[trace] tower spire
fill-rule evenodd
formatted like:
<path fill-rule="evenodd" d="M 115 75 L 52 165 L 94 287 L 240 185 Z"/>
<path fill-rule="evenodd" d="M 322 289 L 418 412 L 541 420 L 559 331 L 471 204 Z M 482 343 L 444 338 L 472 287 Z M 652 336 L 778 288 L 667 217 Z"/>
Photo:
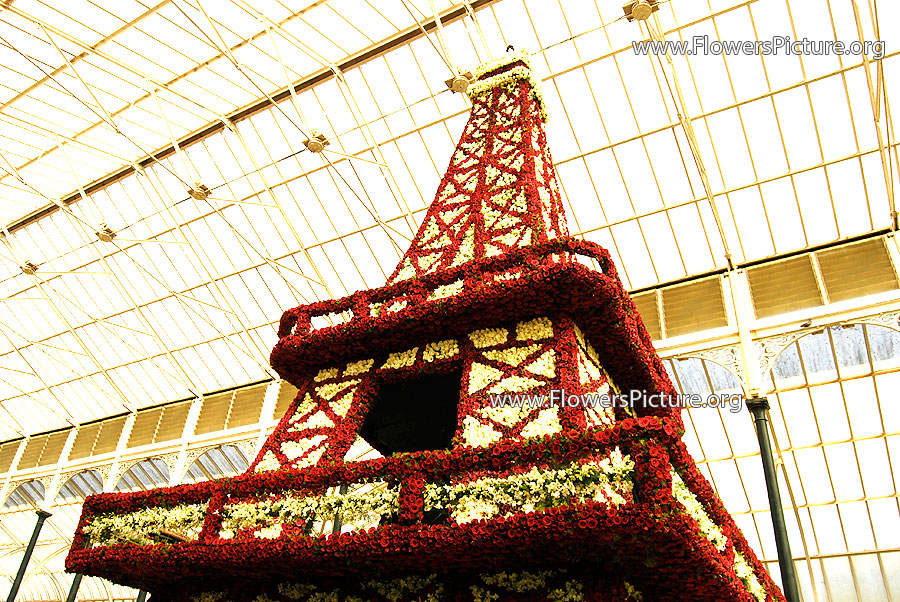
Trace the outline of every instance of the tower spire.
<path fill-rule="evenodd" d="M 543 124 L 546 120 L 546 112 L 539 85 L 533 74 L 530 58 L 525 51 L 514 51 L 477 68 L 475 81 L 466 91 L 473 104 L 469 119 L 431 205 L 411 245 L 388 280 L 390 284 L 452 268 L 470 261 L 502 254 L 514 249 L 567 235 L 567 230 L 556 176 L 549 153 Z"/>

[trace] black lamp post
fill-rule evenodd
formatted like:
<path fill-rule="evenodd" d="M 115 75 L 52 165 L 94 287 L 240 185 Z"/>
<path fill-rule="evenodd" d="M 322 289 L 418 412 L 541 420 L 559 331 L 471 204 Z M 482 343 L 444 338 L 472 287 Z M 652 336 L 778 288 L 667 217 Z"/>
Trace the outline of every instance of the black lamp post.
<path fill-rule="evenodd" d="M 752 413 L 759 443 L 765 478 L 779 562 L 783 585 L 783 593 L 789 602 L 801 602 L 795 568 L 790 548 L 783 508 L 778 487 L 775 465 L 768 429 L 768 422 L 766 413 L 770 406 L 765 396 L 746 400 L 748 409 Z"/>
<path fill-rule="evenodd" d="M 26 548 L 24 555 L 8 596 L 7 602 L 14 602 L 17 595 L 42 527 L 46 519 L 50 517 L 51 513 L 41 509 L 36 510 L 37 520 L 30 540 Z"/>
<path fill-rule="evenodd" d="M 66 602 L 74 602 L 82 580 L 83 578 L 83 574 L 75 574 L 74 579 L 67 596 Z"/>

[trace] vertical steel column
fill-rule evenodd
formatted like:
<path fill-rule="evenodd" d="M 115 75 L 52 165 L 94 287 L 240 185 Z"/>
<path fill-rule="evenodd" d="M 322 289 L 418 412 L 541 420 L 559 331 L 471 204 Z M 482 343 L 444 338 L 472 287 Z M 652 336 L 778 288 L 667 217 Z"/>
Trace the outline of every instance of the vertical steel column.
<path fill-rule="evenodd" d="M 753 415 L 760 448 L 778 556 L 783 585 L 783 593 L 789 602 L 801 602 L 793 558 L 791 553 L 782 503 L 778 486 L 774 460 L 768 430 L 768 422 L 766 413 L 770 407 L 768 401 L 765 397 L 748 399 L 746 403 L 749 410 Z"/>
<path fill-rule="evenodd" d="M 51 513 L 41 509 L 36 510 L 37 520 L 30 540 L 26 548 L 24 555 L 8 596 L 7 602 L 14 602 L 17 595 L 42 527 L 46 519 L 51 516 Z"/>
<path fill-rule="evenodd" d="M 145 602 L 147 595 L 148 595 L 146 591 L 142 590 L 140 590 L 136 599 L 135 602 Z"/>
<path fill-rule="evenodd" d="M 67 596 L 66 602 L 75 602 L 76 596 L 83 578 L 83 574 L 75 574 L 74 579 Z"/>

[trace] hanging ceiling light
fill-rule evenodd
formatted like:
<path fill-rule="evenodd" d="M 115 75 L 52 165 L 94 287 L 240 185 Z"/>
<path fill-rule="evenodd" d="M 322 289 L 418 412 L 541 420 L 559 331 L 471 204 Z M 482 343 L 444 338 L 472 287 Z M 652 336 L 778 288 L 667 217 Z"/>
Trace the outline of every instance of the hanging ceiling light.
<path fill-rule="evenodd" d="M 116 236 L 116 232 L 109 227 L 105 222 L 99 224 L 99 229 L 95 233 L 100 241 L 108 243 L 113 241 Z"/>
<path fill-rule="evenodd" d="M 659 9 L 657 0 L 635 0 L 637 1 L 627 2 L 623 7 L 624 12 L 628 21 L 638 20 L 643 21 L 648 19 L 652 13 Z"/>
<path fill-rule="evenodd" d="M 312 129 L 310 132 L 310 137 L 303 142 L 307 149 L 315 153 L 321 153 L 324 149 L 324 147 L 330 144 L 330 142 L 325 135 L 316 129 Z"/>
<path fill-rule="evenodd" d="M 469 71 L 462 73 L 460 73 L 445 81 L 446 85 L 452 92 L 459 93 L 464 93 L 470 84 L 474 81 L 473 74 Z"/>

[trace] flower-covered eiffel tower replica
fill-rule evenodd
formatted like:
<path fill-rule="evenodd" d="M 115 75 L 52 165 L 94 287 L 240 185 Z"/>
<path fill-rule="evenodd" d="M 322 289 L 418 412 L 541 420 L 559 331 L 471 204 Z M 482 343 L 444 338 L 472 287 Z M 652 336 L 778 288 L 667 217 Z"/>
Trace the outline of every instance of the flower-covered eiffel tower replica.
<path fill-rule="evenodd" d="M 604 248 L 568 237 L 561 199 L 544 132 L 545 108 L 526 53 L 512 53 L 481 67 L 468 91 L 472 114 L 421 227 L 385 287 L 289 310 L 282 317 L 271 365 L 300 392 L 246 473 L 229 479 L 144 492 L 98 495 L 87 498 L 66 568 L 152 591 L 152 601 L 359 602 L 472 601 L 784 600 L 682 445 L 679 409 L 656 403 L 617 404 L 617 393 L 641 392 L 643 400 L 675 393 L 645 329 Z M 358 460 L 360 450 L 375 448 L 378 458 Z M 331 325 L 313 328 L 313 319 L 327 316 Z"/>

